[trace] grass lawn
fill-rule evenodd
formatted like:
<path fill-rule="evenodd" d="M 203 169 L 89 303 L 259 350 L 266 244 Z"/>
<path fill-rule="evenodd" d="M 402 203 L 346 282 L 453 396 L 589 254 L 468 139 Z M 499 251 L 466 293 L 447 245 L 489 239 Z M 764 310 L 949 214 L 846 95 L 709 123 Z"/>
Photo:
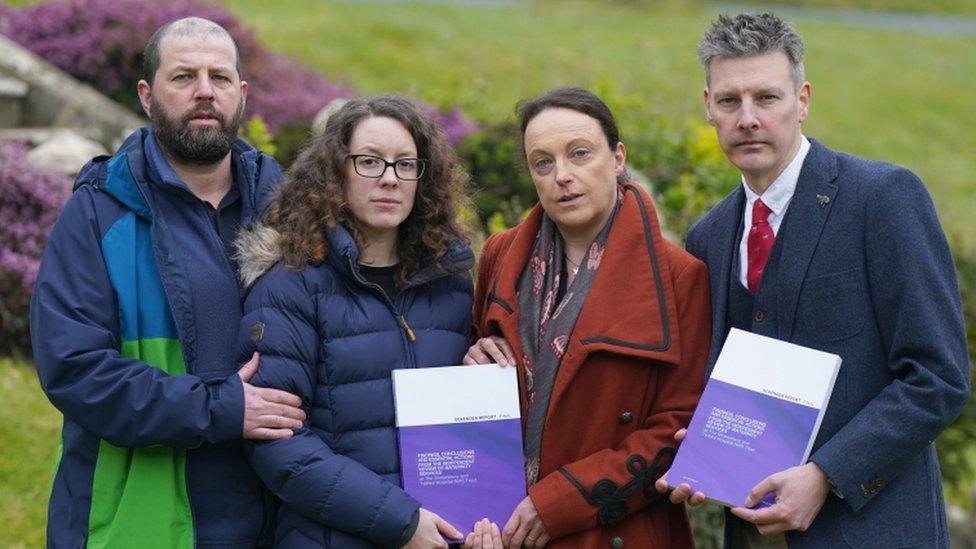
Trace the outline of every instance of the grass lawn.
<path fill-rule="evenodd" d="M 29 547 L 43 547 L 45 538 L 46 510 L 54 468 L 62 417 L 46 399 L 41 391 L 34 371 L 29 364 L 0 357 L 0 461 L 0 493 L 5 494 L 0 510 L 0 547 L 8 548 Z"/>
<path fill-rule="evenodd" d="M 575 84 L 593 88 L 613 105 L 625 135 L 658 118 L 679 122 L 702 117 L 701 94 L 703 78 L 695 56 L 695 44 L 714 14 L 706 8 L 649 7 L 625 3 L 554 1 L 495 6 L 353 2 L 228 0 L 224 3 L 251 25 L 269 47 L 295 57 L 338 82 L 344 82 L 365 93 L 394 92 L 407 94 L 444 107 L 456 104 L 482 124 L 510 117 L 516 101 L 556 85 Z M 794 21 L 807 46 L 806 71 L 813 85 L 813 104 L 805 132 L 838 149 L 907 166 L 919 173 L 929 186 L 948 230 L 970 250 L 976 250 L 976 230 L 969 228 L 969 211 L 976 195 L 976 160 L 975 103 L 976 37 L 947 37 L 902 33 L 799 20 Z"/>

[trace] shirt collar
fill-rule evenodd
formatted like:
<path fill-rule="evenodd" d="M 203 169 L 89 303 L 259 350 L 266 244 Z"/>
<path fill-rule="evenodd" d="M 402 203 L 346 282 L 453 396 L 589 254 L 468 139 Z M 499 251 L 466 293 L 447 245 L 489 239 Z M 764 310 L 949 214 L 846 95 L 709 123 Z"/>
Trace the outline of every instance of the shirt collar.
<path fill-rule="evenodd" d="M 806 137 L 801 135 L 801 144 L 793 159 L 761 196 L 764 204 L 777 216 L 783 215 L 795 191 L 803 163 L 810 148 L 810 142 Z M 742 184 L 748 204 L 752 205 L 756 199 L 761 198 L 746 183 L 743 175 Z"/>

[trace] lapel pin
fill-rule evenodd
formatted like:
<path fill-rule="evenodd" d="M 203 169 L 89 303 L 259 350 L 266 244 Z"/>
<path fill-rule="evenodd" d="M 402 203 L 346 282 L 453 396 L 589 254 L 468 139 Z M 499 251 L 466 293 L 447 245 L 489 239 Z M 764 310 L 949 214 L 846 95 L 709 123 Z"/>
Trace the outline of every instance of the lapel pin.
<path fill-rule="evenodd" d="M 823 207 L 830 202 L 830 197 L 826 195 L 821 194 L 817 194 L 816 197 L 819 204 L 822 208 Z"/>

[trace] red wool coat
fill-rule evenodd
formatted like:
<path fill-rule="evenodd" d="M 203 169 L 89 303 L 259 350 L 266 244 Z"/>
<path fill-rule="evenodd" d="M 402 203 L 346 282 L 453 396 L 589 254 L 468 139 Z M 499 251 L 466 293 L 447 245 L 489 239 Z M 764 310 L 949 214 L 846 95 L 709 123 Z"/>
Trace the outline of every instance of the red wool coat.
<path fill-rule="evenodd" d="M 680 548 L 694 545 L 684 507 L 673 505 L 655 491 L 653 483 L 670 465 L 674 450 L 673 432 L 687 425 L 703 388 L 710 337 L 710 304 L 706 265 L 662 237 L 650 196 L 634 185 L 625 185 L 625 198 L 608 237 L 607 248 L 572 334 L 555 380 L 541 446 L 539 481 L 528 492 L 552 540 L 550 547 L 641 547 Z M 518 331 L 519 318 L 517 284 L 541 222 L 542 210 L 538 204 L 523 224 L 488 238 L 481 255 L 474 305 L 474 319 L 478 336 L 497 335 L 505 338 L 519 360 L 523 356 Z M 518 364 L 523 419 L 525 418 L 524 369 Z"/>

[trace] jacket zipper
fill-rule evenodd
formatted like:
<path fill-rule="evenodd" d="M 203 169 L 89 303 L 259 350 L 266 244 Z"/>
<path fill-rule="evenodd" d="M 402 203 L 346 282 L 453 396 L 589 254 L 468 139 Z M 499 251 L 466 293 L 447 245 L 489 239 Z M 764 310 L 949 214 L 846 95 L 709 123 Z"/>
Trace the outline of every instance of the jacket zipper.
<path fill-rule="evenodd" d="M 362 278 L 356 269 L 351 257 L 347 255 L 348 269 L 358 284 L 368 288 L 372 289 L 382 297 L 400 326 L 409 361 L 409 367 L 414 369 L 417 365 L 413 345 L 416 340 L 416 335 L 412 328 L 408 324 L 404 314 L 398 309 L 394 303 L 386 293 L 378 284 L 372 283 Z"/>
<path fill-rule="evenodd" d="M 177 329 L 177 338 L 180 343 L 181 351 L 185 359 L 188 348 L 184 343 L 185 330 L 181 330 L 180 316 L 176 314 L 176 307 L 171 290 L 167 283 L 170 279 L 164 276 L 164 270 L 173 270 L 172 251 L 168 250 L 164 251 L 165 246 L 162 240 L 168 236 L 168 225 L 153 209 L 154 202 L 150 202 L 146 191 L 137 180 L 136 187 L 147 205 L 151 216 L 149 220 L 150 239 L 156 271 L 160 281 L 170 314 Z M 184 467 L 183 481 L 187 496 L 194 546 L 198 545 L 198 531 L 196 527 L 194 514 L 195 508 L 195 503 L 192 497 L 191 484 L 190 480 L 193 469 L 190 454 L 191 448 L 186 448 L 183 453 Z M 187 374 L 193 374 L 195 369 L 190 368 L 191 363 L 195 363 L 195 355 L 193 361 L 185 360 L 185 369 Z"/>
<path fill-rule="evenodd" d="M 416 341 L 416 336 L 414 332 L 408 324 L 404 316 L 401 313 L 398 318 L 403 329 L 408 339 L 411 343 Z"/>

